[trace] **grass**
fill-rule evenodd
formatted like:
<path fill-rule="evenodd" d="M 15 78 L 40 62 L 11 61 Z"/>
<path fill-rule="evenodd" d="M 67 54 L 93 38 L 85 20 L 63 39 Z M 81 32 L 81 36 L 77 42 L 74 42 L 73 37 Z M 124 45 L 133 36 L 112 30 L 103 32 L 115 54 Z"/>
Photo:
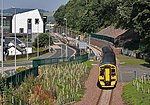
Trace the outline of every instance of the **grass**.
<path fill-rule="evenodd" d="M 87 65 L 88 70 L 91 70 L 92 68 L 92 63 L 95 63 L 95 61 L 91 61 L 87 60 L 89 61 L 83 62 L 84 65 Z"/>
<path fill-rule="evenodd" d="M 135 64 L 139 64 L 137 65 L 142 64 L 148 64 L 148 62 L 143 61 L 145 60 L 139 59 L 138 59 L 131 57 L 123 55 L 119 55 L 118 58 L 120 63 L 124 63 L 126 65 L 131 64 L 129 65 Z"/>
<path fill-rule="evenodd" d="M 16 60 L 18 62 L 23 61 L 27 61 L 27 59 L 28 58 L 19 58 L 17 59 Z M 32 57 L 28 59 L 28 60 L 32 60 L 38 58 L 37 55 L 36 57 Z M 15 60 L 6 60 L 8 61 L 3 61 L 6 62 L 14 62 Z"/>
<path fill-rule="evenodd" d="M 123 99 L 126 103 L 126 105 L 150 105 L 150 93 L 148 94 L 149 93 L 144 93 L 140 90 L 141 91 L 137 91 L 135 86 L 132 85 L 132 82 L 131 82 L 123 88 L 123 94 L 122 95 Z M 150 87 L 150 84 L 144 84 L 144 87 Z"/>

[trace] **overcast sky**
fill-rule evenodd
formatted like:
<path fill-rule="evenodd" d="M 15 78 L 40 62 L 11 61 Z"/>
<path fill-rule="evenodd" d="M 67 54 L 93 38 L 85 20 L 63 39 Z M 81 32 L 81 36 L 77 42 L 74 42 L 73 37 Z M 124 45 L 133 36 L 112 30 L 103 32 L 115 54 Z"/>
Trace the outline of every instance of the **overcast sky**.
<path fill-rule="evenodd" d="M 58 7 L 62 5 L 67 3 L 69 0 L 3 0 L 4 2 L 4 7 L 5 9 L 10 8 L 13 6 L 17 8 L 29 8 L 33 9 L 37 8 L 46 10 L 50 11 L 54 11 L 57 10 Z M 1 0 L 0 1 L 0 6 L 1 4 Z"/>

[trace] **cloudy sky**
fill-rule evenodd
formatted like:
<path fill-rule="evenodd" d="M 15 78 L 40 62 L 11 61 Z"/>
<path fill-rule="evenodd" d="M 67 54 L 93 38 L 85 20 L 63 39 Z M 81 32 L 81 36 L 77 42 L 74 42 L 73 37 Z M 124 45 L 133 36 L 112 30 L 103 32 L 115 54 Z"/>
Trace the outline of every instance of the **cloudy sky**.
<path fill-rule="evenodd" d="M 54 11 L 57 10 L 58 7 L 62 5 L 67 3 L 69 0 L 3 0 L 5 2 L 4 3 L 4 7 L 5 9 L 10 8 L 13 6 L 17 8 L 29 8 L 33 9 L 37 8 L 46 10 L 50 11 Z M 0 6 L 2 4 L 1 1 L 3 1 L 1 0 L 0 1 Z"/>

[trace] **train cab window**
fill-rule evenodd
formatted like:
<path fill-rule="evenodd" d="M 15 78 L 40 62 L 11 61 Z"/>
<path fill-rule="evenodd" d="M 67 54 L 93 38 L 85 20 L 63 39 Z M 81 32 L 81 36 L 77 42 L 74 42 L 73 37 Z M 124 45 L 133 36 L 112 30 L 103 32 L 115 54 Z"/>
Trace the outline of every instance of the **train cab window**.
<path fill-rule="evenodd" d="M 116 76 L 115 69 L 112 69 L 111 74 L 112 75 L 114 76 L 115 74 Z"/>
<path fill-rule="evenodd" d="M 104 76 L 104 72 L 106 71 L 102 70 L 100 72 L 100 76 Z"/>

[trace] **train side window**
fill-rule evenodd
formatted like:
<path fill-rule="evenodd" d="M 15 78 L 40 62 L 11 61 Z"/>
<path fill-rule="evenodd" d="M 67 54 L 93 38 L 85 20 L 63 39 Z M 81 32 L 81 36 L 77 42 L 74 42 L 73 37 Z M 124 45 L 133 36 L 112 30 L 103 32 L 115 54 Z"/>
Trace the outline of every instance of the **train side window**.
<path fill-rule="evenodd" d="M 116 76 L 115 69 L 112 69 L 111 74 L 112 75 L 114 76 L 115 74 Z"/>
<path fill-rule="evenodd" d="M 102 70 L 100 72 L 100 76 L 104 76 L 104 72 L 106 71 Z"/>

